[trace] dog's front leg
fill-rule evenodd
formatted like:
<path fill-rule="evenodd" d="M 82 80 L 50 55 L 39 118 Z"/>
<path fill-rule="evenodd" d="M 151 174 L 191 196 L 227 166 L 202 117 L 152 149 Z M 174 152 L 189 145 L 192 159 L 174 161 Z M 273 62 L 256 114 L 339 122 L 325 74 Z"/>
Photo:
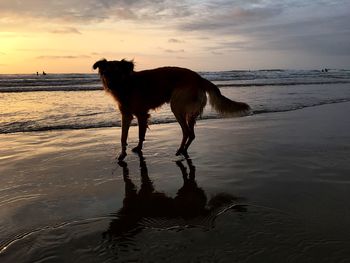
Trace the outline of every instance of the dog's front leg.
<path fill-rule="evenodd" d="M 126 157 L 127 153 L 126 154 L 127 143 L 128 133 L 130 125 L 131 122 L 133 118 L 132 115 L 128 114 L 122 114 L 122 128 L 121 141 L 121 145 L 122 149 L 120 154 L 119 155 L 118 160 L 122 160 Z"/>
<path fill-rule="evenodd" d="M 138 144 L 134 149 L 133 147 L 132 151 L 137 153 L 141 152 L 143 147 L 143 143 L 145 139 L 146 130 L 148 126 L 147 122 L 148 122 L 149 115 L 147 114 L 143 114 L 145 115 L 139 115 L 137 116 L 139 129 L 139 140 Z"/>

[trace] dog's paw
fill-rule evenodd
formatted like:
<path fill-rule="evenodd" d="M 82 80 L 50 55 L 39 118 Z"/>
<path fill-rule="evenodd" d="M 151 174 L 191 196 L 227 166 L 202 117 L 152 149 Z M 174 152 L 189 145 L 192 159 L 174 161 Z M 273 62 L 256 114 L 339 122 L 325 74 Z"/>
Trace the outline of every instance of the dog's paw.
<path fill-rule="evenodd" d="M 132 151 L 132 152 L 137 153 L 142 153 L 142 147 L 137 146 L 133 148 Z"/>
<path fill-rule="evenodd" d="M 183 149 L 180 148 L 180 150 L 179 148 L 175 154 L 177 156 L 181 155 L 183 150 Z"/>
<path fill-rule="evenodd" d="M 189 156 L 188 153 L 186 149 L 181 148 L 179 149 L 178 149 L 175 155 L 177 156 L 181 155 L 185 157 L 186 159 L 190 157 Z"/>
<path fill-rule="evenodd" d="M 121 161 L 124 160 L 124 159 L 127 155 L 127 153 L 123 151 L 119 154 L 119 155 L 117 159 L 119 160 L 117 161 Z"/>
<path fill-rule="evenodd" d="M 186 158 L 184 159 L 189 159 L 189 155 L 187 151 L 188 150 L 183 150 L 182 155 Z"/>
<path fill-rule="evenodd" d="M 118 163 L 119 166 L 123 168 L 127 168 L 127 163 L 125 161 L 121 160 L 119 160 Z"/>

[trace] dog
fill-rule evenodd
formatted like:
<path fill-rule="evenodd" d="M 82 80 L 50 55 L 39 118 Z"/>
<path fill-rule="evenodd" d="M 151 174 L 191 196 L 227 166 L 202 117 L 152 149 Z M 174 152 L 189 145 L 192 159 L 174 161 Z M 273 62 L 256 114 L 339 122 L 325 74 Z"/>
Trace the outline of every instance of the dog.
<path fill-rule="evenodd" d="M 166 103 L 170 103 L 171 109 L 181 127 L 183 136 L 180 146 L 176 152 L 176 155 L 188 156 L 187 150 L 195 138 L 194 126 L 197 118 L 202 113 L 207 101 L 206 93 L 208 93 L 211 106 L 218 112 L 224 115 L 237 116 L 248 115 L 250 111 L 250 107 L 247 103 L 233 101 L 222 95 L 218 87 L 195 72 L 189 69 L 177 67 L 162 67 L 154 69 L 139 71 L 134 71 L 134 62 L 125 60 L 117 61 L 109 61 L 102 59 L 93 64 L 93 69 L 99 69 L 99 74 L 105 90 L 113 96 L 117 103 L 122 116 L 122 120 L 121 145 L 122 149 L 118 159 L 123 160 L 126 156 L 128 131 L 134 115 L 137 119 L 139 128 L 139 141 L 137 146 L 131 150 L 139 153 L 142 149 L 147 127 L 148 127 L 149 111 L 157 108 Z"/>

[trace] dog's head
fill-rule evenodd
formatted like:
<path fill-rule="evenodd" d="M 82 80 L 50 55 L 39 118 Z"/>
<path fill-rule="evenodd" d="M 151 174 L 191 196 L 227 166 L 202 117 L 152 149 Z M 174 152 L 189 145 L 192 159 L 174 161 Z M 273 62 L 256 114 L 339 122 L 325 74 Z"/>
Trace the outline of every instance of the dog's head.
<path fill-rule="evenodd" d="M 99 72 L 100 76 L 109 80 L 117 80 L 121 81 L 128 77 L 132 74 L 134 68 L 134 64 L 133 61 L 128 61 L 124 59 L 120 61 L 108 61 L 105 59 L 103 59 L 98 61 L 93 65 L 93 69 L 99 69 Z"/>

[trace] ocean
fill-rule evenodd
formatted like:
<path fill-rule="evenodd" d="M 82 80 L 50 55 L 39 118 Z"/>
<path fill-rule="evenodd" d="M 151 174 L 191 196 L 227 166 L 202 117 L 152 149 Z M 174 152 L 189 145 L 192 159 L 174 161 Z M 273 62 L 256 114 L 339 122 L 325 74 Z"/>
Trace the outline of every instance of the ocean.
<path fill-rule="evenodd" d="M 104 127 L 120 127 L 120 115 L 112 98 L 104 92 L 98 74 L 50 74 L 43 76 L 17 74 L 15 75 L 0 75 L 0 133 L 32 132 L 67 129 L 84 129 Z M 216 84 L 224 95 L 231 99 L 248 103 L 253 108 L 253 114 L 288 111 L 325 104 L 350 101 L 350 70 L 330 70 L 326 73 L 319 70 L 275 70 L 237 71 L 199 72 L 200 75 Z M 152 112 L 151 124 L 171 123 L 176 121 L 168 105 L 164 105 L 161 109 Z M 208 104 L 201 119 L 215 119 L 222 118 L 213 111 Z"/>

